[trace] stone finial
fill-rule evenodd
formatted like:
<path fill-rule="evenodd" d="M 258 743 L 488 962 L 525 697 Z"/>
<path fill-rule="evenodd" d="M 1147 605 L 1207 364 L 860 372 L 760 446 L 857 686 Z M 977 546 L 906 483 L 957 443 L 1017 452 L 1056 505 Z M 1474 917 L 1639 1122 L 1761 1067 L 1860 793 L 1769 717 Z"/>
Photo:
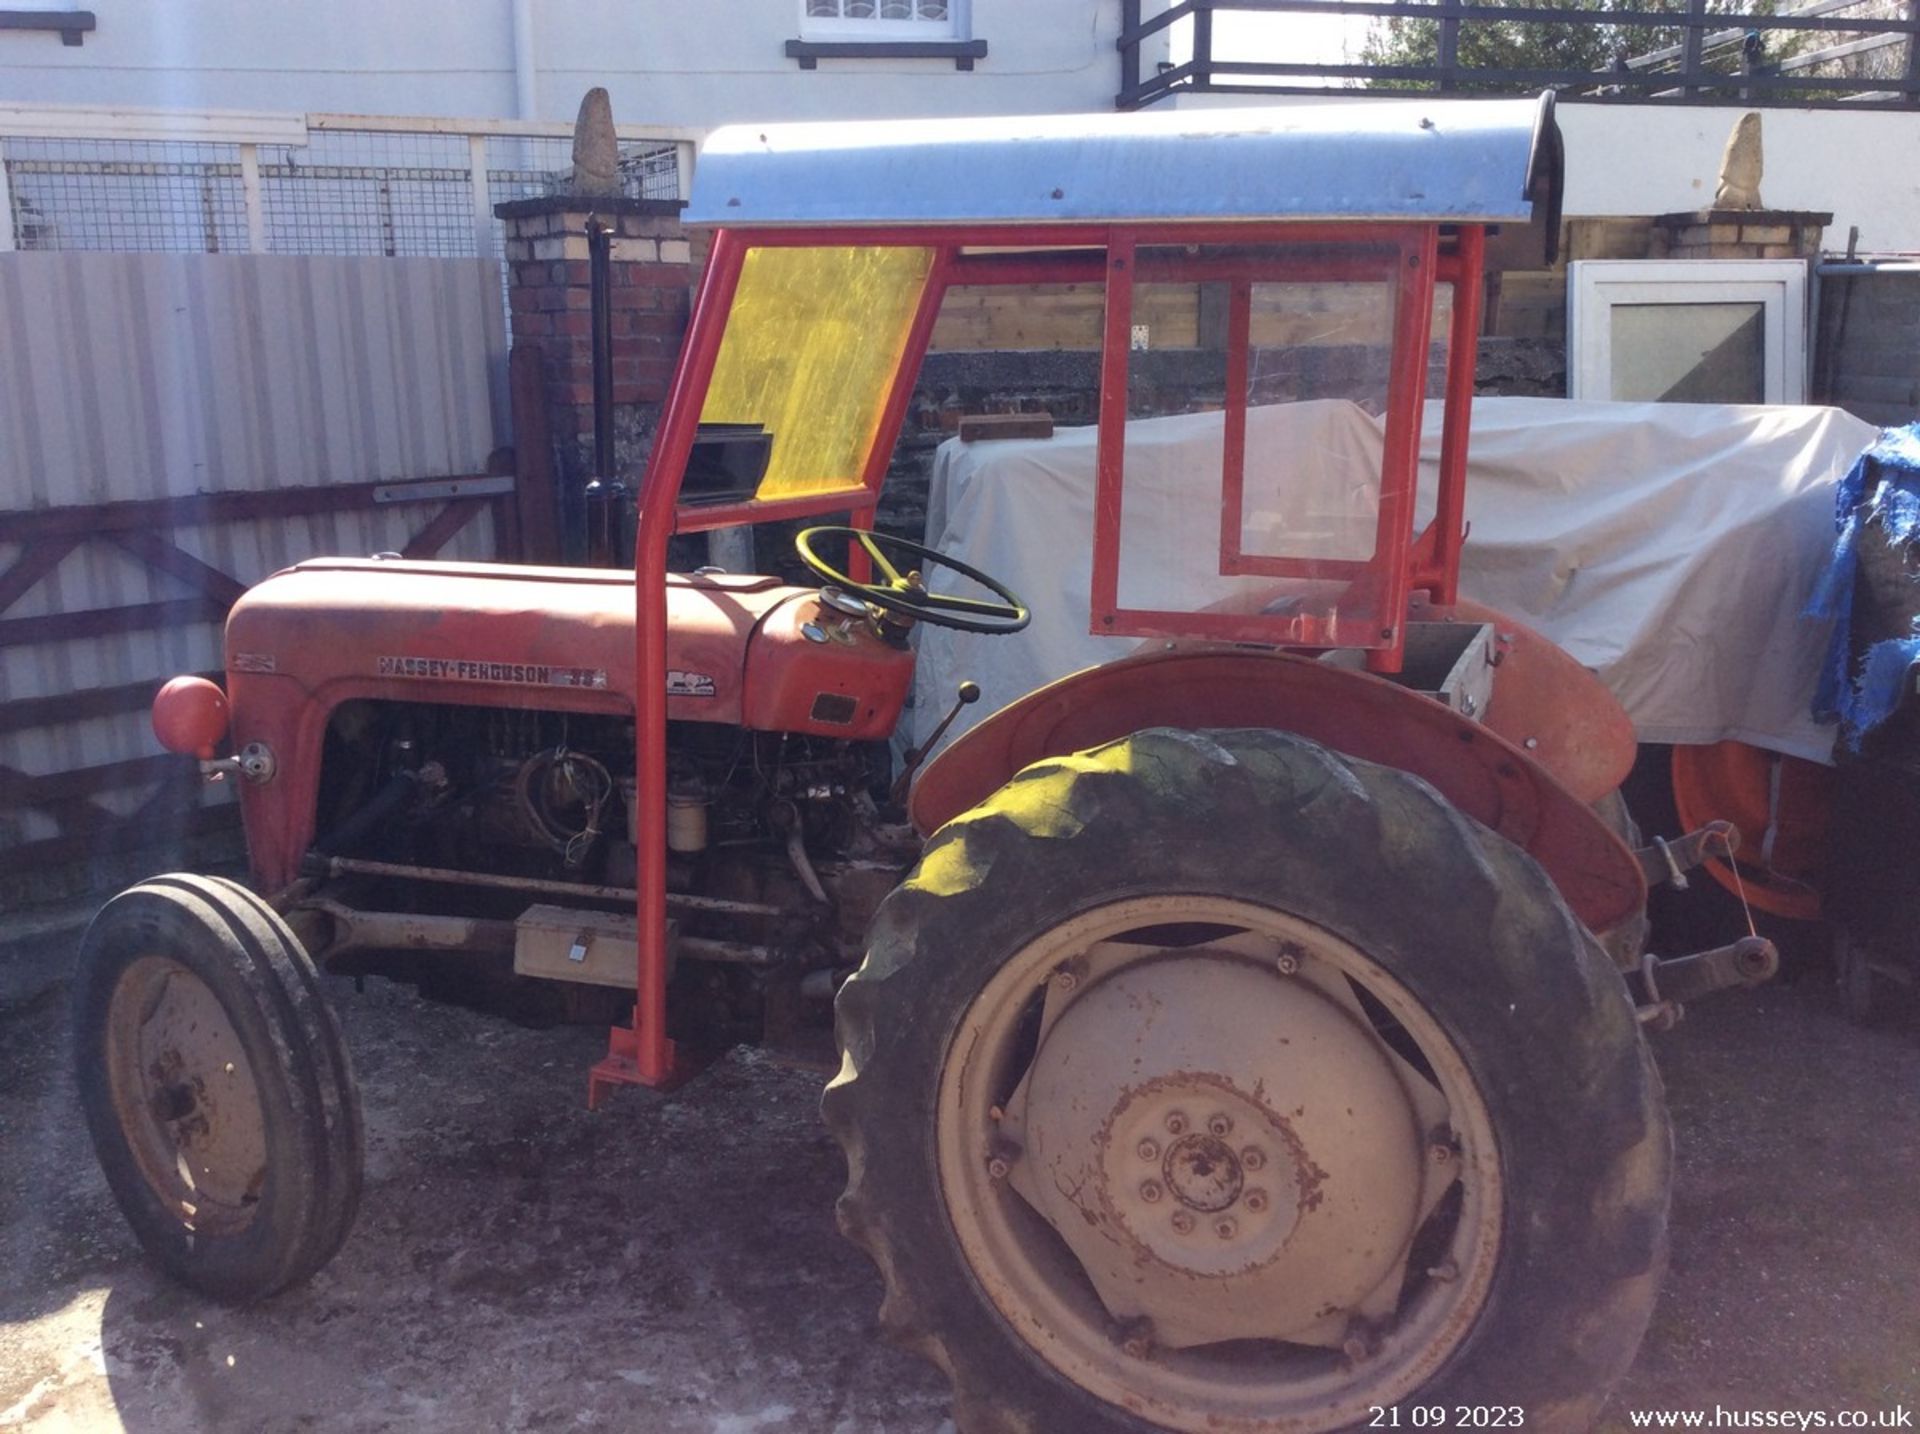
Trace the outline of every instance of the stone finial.
<path fill-rule="evenodd" d="M 602 196 L 620 194 L 622 187 L 618 164 L 619 156 L 608 90 L 596 86 L 584 95 L 577 117 L 573 140 L 570 191 L 576 194 Z"/>
<path fill-rule="evenodd" d="M 1718 187 L 1714 199 L 1713 208 L 1732 210 L 1758 210 L 1764 207 L 1759 191 L 1763 168 L 1761 114 L 1749 111 L 1738 119 L 1729 137 L 1720 167 Z"/>

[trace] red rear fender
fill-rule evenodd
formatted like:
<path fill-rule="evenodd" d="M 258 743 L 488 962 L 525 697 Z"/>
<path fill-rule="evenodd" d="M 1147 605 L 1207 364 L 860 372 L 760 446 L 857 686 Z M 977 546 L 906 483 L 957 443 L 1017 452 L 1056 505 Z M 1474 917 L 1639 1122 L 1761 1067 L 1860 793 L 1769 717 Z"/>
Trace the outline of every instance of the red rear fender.
<path fill-rule="evenodd" d="M 1349 756 L 1400 768 L 1427 780 L 1456 807 L 1528 851 L 1546 869 L 1577 916 L 1597 933 L 1638 915 L 1646 901 L 1645 879 L 1631 853 L 1580 797 L 1515 742 L 1437 702 L 1379 678 L 1289 654 L 1206 651 L 1149 654 L 1091 669 L 1049 685 L 998 712 L 961 738 L 926 768 L 913 792 L 913 823 L 924 835 L 983 800 L 1020 770 L 1035 761 L 1093 747 L 1147 727 L 1206 728 L 1263 727 L 1294 732 Z"/>
<path fill-rule="evenodd" d="M 1621 786 L 1633 765 L 1638 747 L 1633 724 L 1621 704 L 1597 677 L 1546 636 L 1497 610 L 1463 599 L 1449 607 L 1413 607 L 1414 619 L 1448 619 L 1494 625 L 1500 665 L 1483 721 L 1486 728 L 1517 745 L 1583 801 L 1593 804 Z"/>

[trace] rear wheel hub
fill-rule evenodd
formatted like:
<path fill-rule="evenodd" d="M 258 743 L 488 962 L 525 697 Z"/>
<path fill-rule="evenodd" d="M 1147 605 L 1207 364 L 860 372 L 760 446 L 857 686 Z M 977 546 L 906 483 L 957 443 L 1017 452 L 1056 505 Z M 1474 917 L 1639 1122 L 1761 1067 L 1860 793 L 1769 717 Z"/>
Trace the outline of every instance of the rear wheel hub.
<path fill-rule="evenodd" d="M 1298 1218 L 1299 1202 L 1294 1163 L 1286 1151 L 1285 1134 L 1268 1111 L 1217 1083 L 1201 1083 L 1172 1077 L 1126 1093 L 1109 1124 L 1112 1133 L 1103 1172 L 1113 1208 L 1131 1238 L 1172 1270 L 1204 1275 L 1218 1274 L 1285 1240 Z M 1190 1111 L 1200 1112 L 1204 1129 L 1189 1131 Z M 1128 1135 L 1136 1129 L 1146 1132 L 1129 1148 Z"/>
<path fill-rule="evenodd" d="M 1213 1136 L 1196 1136 L 1183 1137 L 1167 1155 L 1164 1167 L 1168 1185 L 1179 1200 L 1191 1208 L 1210 1213 L 1226 1209 L 1236 1202 L 1245 1184 L 1244 1173 L 1233 1151 Z"/>
<path fill-rule="evenodd" d="M 1423 1207 L 1422 1125 L 1414 1081 L 1442 1116 L 1445 1104 L 1429 1084 L 1399 1070 L 1394 1055 L 1333 991 L 1233 951 L 1203 947 L 1131 963 L 1092 983 L 1050 1022 L 1010 1118 L 1024 1122 L 1026 1157 L 1016 1170 L 1015 1186 L 1072 1249 L 1116 1316 L 1150 1318 L 1162 1345 L 1183 1346 L 1250 1337 L 1338 1345 L 1352 1315 L 1398 1295 L 1399 1276 Z"/>

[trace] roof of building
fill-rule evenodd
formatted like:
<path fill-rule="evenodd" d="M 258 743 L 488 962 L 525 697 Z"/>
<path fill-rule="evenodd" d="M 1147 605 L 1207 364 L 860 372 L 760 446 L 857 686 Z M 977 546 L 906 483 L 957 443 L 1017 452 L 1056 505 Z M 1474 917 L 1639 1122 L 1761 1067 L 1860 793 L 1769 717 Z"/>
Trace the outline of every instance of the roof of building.
<path fill-rule="evenodd" d="M 714 131 L 701 150 L 686 223 L 735 227 L 844 224 L 1055 223 L 1316 219 L 1502 223 L 1558 216 L 1562 151 L 1549 94 L 1536 99 L 1469 100 L 1333 98 L 1265 107 L 1080 115 L 728 126 Z"/>

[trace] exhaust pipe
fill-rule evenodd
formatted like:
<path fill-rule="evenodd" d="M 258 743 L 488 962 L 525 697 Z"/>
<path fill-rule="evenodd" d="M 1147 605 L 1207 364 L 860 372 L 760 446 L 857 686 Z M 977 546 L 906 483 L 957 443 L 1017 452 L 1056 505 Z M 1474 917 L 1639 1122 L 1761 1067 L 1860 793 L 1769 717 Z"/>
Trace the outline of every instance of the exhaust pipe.
<path fill-rule="evenodd" d="M 592 480 L 585 487 L 586 559 L 589 566 L 608 567 L 626 565 L 618 551 L 626 489 L 614 476 L 615 461 L 613 423 L 610 254 L 613 226 L 598 217 L 589 217 L 586 226 L 589 256 L 594 451 Z"/>

